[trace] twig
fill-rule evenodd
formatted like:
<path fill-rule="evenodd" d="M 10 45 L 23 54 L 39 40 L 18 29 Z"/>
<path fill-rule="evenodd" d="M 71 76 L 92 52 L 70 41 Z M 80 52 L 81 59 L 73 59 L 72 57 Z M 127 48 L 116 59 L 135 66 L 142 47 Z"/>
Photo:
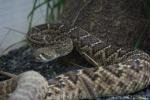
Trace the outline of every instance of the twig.
<path fill-rule="evenodd" d="M 21 42 L 26 43 L 28 43 L 26 41 L 28 40 L 25 39 L 20 41 L 19 41 L 9 46 L 5 49 L 4 48 L 4 52 L 3 50 L 2 53 L 0 55 L 1 57 L 4 53 L 5 55 L 9 50 L 10 48 L 16 45 L 18 45 L 18 43 L 23 43 Z"/>
<path fill-rule="evenodd" d="M 3 39 L 2 39 L 0 43 L 0 47 L 1 47 L 5 40 L 10 31 L 9 29 L 8 31 L 5 35 Z"/>
<path fill-rule="evenodd" d="M 102 11 L 103 7 L 103 0 L 99 0 L 97 1 L 101 3 L 99 7 L 100 8 L 94 11 L 97 13 L 98 13 Z"/>
<path fill-rule="evenodd" d="M 17 75 L 9 73 L 10 72 L 0 71 L 0 74 L 5 75 L 9 77 L 11 77 L 16 78 L 17 76 Z"/>
<path fill-rule="evenodd" d="M 149 19 L 147 22 L 148 23 L 146 23 L 143 31 L 140 35 L 134 47 L 134 49 L 137 49 L 139 47 L 141 40 L 143 36 L 147 31 L 149 29 L 150 21 Z"/>
<path fill-rule="evenodd" d="M 71 26 L 74 26 L 80 14 L 85 7 L 93 1 L 91 0 L 89 1 L 79 10 L 72 23 Z"/>
<path fill-rule="evenodd" d="M 4 28 L 9 30 L 10 31 L 14 31 L 22 34 L 25 35 L 26 33 L 18 30 L 7 27 L 4 27 Z"/>

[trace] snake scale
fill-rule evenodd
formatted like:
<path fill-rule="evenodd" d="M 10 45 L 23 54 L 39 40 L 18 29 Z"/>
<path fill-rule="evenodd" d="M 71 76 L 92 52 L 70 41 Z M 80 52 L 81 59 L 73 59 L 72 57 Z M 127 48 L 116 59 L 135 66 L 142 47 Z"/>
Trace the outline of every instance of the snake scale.
<path fill-rule="evenodd" d="M 12 97 L 8 100 L 20 100 L 19 97 L 23 99 L 25 95 L 29 98 L 24 100 L 72 100 L 87 99 L 85 98 L 92 99 L 98 97 L 103 97 L 120 95 L 124 95 L 136 92 L 141 90 L 147 87 L 150 83 L 150 56 L 144 52 L 139 50 L 126 50 L 112 46 L 102 41 L 98 38 L 90 34 L 86 31 L 78 27 L 70 28 L 64 25 L 60 24 L 44 24 L 37 26 L 33 27 L 27 34 L 27 38 L 31 46 L 35 48 L 35 52 L 34 55 L 37 61 L 50 61 L 59 57 L 64 56 L 71 52 L 74 47 L 87 61 L 93 65 L 93 67 L 89 68 L 80 69 L 76 71 L 69 72 L 59 75 L 52 79 L 48 80 L 48 85 L 49 86 L 45 85 L 46 88 L 38 88 L 44 86 L 44 83 L 47 84 L 47 81 L 38 81 L 40 83 L 37 85 L 33 84 L 29 84 L 29 87 L 33 87 L 40 91 L 40 93 L 36 91 L 32 91 L 32 95 L 26 94 L 26 86 L 22 85 L 22 94 L 15 91 L 20 88 L 17 84 L 17 88 L 12 93 L 15 99 L 11 99 Z M 35 76 L 33 79 L 29 79 L 24 84 L 30 83 L 30 81 L 34 83 L 34 79 L 39 80 Z M 35 99 L 28 99 L 36 94 Z M 23 84 L 19 81 L 18 84 Z M 40 96 L 42 98 L 36 98 Z M 42 96 L 45 94 L 47 96 Z"/>

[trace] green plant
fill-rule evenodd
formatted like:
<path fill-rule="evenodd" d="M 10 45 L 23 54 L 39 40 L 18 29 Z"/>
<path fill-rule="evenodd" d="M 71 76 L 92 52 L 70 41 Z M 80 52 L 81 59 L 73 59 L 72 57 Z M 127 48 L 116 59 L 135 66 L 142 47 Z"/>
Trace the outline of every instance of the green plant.
<path fill-rule="evenodd" d="M 136 49 L 139 48 L 140 43 L 142 39 L 142 38 L 147 31 L 150 25 L 150 0 L 144 0 L 144 16 L 147 21 L 146 23 L 143 31 L 140 35 L 138 39 L 135 44 L 134 48 Z"/>
<path fill-rule="evenodd" d="M 28 16 L 29 24 L 29 30 L 31 28 L 33 20 L 33 17 L 36 10 L 43 6 L 46 6 L 45 21 L 46 23 L 50 23 L 50 22 L 54 21 L 55 17 L 58 17 L 56 16 L 55 15 L 55 9 L 57 9 L 59 15 L 61 12 L 62 8 L 64 4 L 64 0 L 42 0 L 42 2 L 39 1 L 41 0 L 33 0 L 33 6 L 31 11 L 30 12 Z"/>
<path fill-rule="evenodd" d="M 144 15 L 147 20 L 150 20 L 150 0 L 145 0 L 144 5 Z"/>

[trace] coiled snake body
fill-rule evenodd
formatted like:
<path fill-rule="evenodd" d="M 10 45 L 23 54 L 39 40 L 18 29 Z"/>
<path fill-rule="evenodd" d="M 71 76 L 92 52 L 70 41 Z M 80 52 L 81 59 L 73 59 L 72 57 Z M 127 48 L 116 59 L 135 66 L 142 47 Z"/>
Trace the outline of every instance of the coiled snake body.
<path fill-rule="evenodd" d="M 150 59 L 149 55 L 141 51 L 137 50 L 126 51 L 126 50 L 109 45 L 80 28 L 69 28 L 63 25 L 57 24 L 43 24 L 45 25 L 40 25 L 32 28 L 27 34 L 27 38 L 31 44 L 36 50 L 34 54 L 35 58 L 39 61 L 50 61 L 59 57 L 64 56 L 71 52 L 73 47 L 88 61 L 95 67 L 82 69 L 75 71 L 62 74 L 53 79 L 49 79 L 48 91 L 47 91 L 45 100 L 74 100 L 83 99 L 87 98 L 90 99 L 98 97 L 102 97 L 128 94 L 136 92 L 142 89 L 147 87 L 150 83 Z M 45 88 L 39 92 L 45 93 Z M 35 99 L 38 100 L 43 100 L 41 99 Z"/>

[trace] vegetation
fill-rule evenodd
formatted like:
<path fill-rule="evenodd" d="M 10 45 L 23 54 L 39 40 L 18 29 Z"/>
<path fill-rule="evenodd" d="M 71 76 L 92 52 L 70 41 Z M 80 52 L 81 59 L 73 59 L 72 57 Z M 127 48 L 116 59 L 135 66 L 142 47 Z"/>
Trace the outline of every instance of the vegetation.
<path fill-rule="evenodd" d="M 147 21 L 147 22 L 143 31 L 140 35 L 138 39 L 135 44 L 134 48 L 137 49 L 138 49 L 143 36 L 144 36 L 144 33 L 145 35 L 150 25 L 150 0 L 145 0 L 144 3 L 144 16 Z"/>
<path fill-rule="evenodd" d="M 45 22 L 47 23 L 51 22 L 55 20 L 55 18 L 57 18 L 61 12 L 62 8 L 64 4 L 64 0 L 42 0 L 42 2 L 39 0 L 33 0 L 33 6 L 28 16 L 29 24 L 29 30 L 32 26 L 32 24 L 35 11 L 41 7 L 45 7 L 46 8 L 45 12 L 46 10 L 45 15 Z M 57 15 L 55 11 L 57 10 Z"/>

